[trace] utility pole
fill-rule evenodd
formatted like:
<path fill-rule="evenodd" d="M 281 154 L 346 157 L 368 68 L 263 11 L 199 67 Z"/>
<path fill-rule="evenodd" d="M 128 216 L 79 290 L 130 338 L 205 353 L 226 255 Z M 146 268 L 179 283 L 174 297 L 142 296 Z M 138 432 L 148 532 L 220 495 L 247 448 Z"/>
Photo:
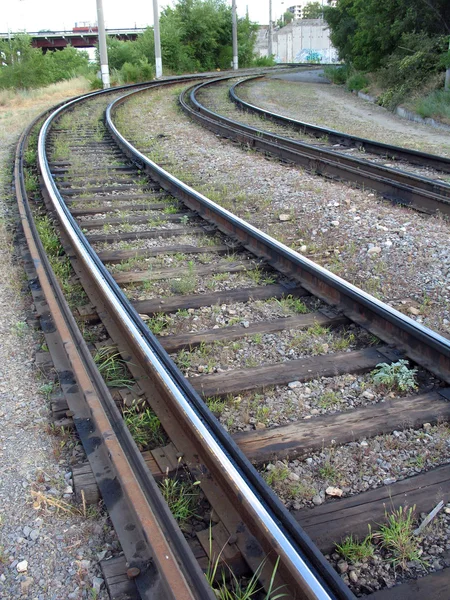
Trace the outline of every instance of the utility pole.
<path fill-rule="evenodd" d="M 99 43 L 100 60 L 101 76 L 103 84 L 103 88 L 106 89 L 110 88 L 110 76 L 109 71 L 107 51 L 106 40 L 106 35 L 104 21 L 103 11 L 102 0 L 96 0 L 97 4 L 98 35 Z"/>
<path fill-rule="evenodd" d="M 272 0 L 269 0 L 269 18 L 268 39 L 268 54 L 269 58 L 271 57 L 273 53 L 272 44 L 272 36 L 273 32 L 272 25 Z"/>
<path fill-rule="evenodd" d="M 450 66 L 446 68 L 445 83 L 444 87 L 445 91 L 449 91 L 450 93 Z M 448 52 L 450 56 L 450 37 L 449 39 L 449 45 Z"/>
<path fill-rule="evenodd" d="M 233 58 L 233 70 L 238 70 L 238 50 L 237 29 L 237 21 L 236 4 L 236 0 L 232 0 L 232 36 Z"/>
<path fill-rule="evenodd" d="M 160 36 L 159 21 L 159 17 L 158 0 L 153 0 L 154 24 L 154 33 L 155 55 L 156 78 L 160 78 L 162 75 L 162 66 L 161 47 Z"/>

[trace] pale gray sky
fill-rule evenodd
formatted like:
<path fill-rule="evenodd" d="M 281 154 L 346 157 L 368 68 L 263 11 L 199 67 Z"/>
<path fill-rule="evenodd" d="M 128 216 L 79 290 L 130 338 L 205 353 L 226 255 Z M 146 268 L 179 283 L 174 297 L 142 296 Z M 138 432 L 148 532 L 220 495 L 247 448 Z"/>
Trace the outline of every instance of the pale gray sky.
<path fill-rule="evenodd" d="M 31 32 L 47 29 L 53 30 L 72 29 L 76 22 L 96 22 L 96 0 L 2 0 L 2 7 L 0 13 L 0 32 L 25 30 Z M 139 27 L 153 24 L 152 0 L 103 0 L 103 5 L 106 27 L 113 28 Z M 268 23 L 269 0 L 237 0 L 237 8 L 239 16 L 244 16 L 248 5 L 249 15 L 251 20 L 264 24 Z M 283 2 L 279 0 L 273 0 L 273 19 L 279 18 L 286 8 L 296 2 Z M 173 0 L 159 0 L 160 9 L 174 4 Z M 231 5 L 231 0 L 227 3 Z"/>

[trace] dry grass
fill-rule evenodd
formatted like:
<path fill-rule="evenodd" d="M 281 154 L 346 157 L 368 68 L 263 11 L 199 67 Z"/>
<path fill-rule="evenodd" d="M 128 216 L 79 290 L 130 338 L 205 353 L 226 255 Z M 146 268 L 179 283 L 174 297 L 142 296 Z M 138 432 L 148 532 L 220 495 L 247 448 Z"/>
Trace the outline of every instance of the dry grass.
<path fill-rule="evenodd" d="M 89 92 L 89 83 L 85 78 L 79 77 L 71 80 L 62 82 L 45 87 L 33 90 L 21 90 L 17 91 L 5 90 L 0 90 L 0 143 L 2 147 L 11 142 L 10 136 L 18 135 L 25 125 L 31 121 L 34 117 L 47 108 L 55 104 L 64 99 Z"/>
<path fill-rule="evenodd" d="M 25 108 L 34 106 L 38 103 L 50 101 L 55 102 L 64 98 L 78 95 L 89 91 L 89 83 L 87 79 L 83 77 L 78 77 L 70 80 L 59 82 L 43 88 L 27 90 L 0 90 L 0 109 L 17 109 L 18 107 Z"/>

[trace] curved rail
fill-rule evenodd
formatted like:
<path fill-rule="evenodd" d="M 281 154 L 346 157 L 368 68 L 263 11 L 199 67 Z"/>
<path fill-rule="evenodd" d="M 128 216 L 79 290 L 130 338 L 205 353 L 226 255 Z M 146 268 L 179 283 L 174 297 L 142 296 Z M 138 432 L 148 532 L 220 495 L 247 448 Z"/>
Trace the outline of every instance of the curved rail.
<path fill-rule="evenodd" d="M 259 75 L 250 77 L 231 86 L 229 93 L 231 100 L 241 109 L 257 114 L 281 124 L 288 125 L 304 133 L 320 138 L 327 137 L 330 143 L 337 144 L 347 147 L 354 147 L 370 153 L 396 160 L 402 160 L 416 165 L 425 166 L 445 172 L 450 173 L 450 158 L 439 156 L 393 145 L 383 143 L 352 135 L 291 118 L 275 113 L 252 104 L 239 97 L 236 92 L 237 88 L 242 87 L 247 83 L 263 77 Z"/>
<path fill-rule="evenodd" d="M 51 311 L 48 327 L 53 323 L 60 336 L 71 370 L 64 372 L 65 379 L 71 379 L 69 387 L 76 383 L 84 399 L 83 403 L 73 405 L 74 422 L 89 458 L 104 475 L 98 483 L 114 524 L 121 522 L 126 538 L 121 540 L 128 562 L 137 572 L 136 583 L 143 599 L 158 598 L 164 599 L 175 598 L 211 600 L 214 596 L 153 479 L 149 477 L 147 468 L 104 382 L 80 333 L 53 273 L 38 235 L 27 199 L 23 175 L 23 155 L 29 133 L 41 115 L 22 134 L 17 150 L 15 171 L 17 196 L 22 223 L 30 252 L 38 274 L 40 284 Z M 38 150 L 40 166 L 46 165 L 45 148 L 46 133 L 53 117 L 76 103 L 100 94 L 95 92 L 63 104 L 47 119 L 40 134 Z M 46 192 L 52 201 L 55 197 L 55 186 L 48 180 L 45 167 L 41 171 L 46 187 Z"/>
<path fill-rule="evenodd" d="M 157 341 L 131 306 L 109 273 L 101 263 L 67 209 L 50 172 L 45 150 L 47 135 L 52 122 L 61 112 L 62 107 L 48 118 L 41 130 L 38 148 L 38 159 L 44 183 L 59 220 L 78 258 L 89 271 L 97 289 L 102 295 L 110 313 L 133 344 L 142 362 L 146 366 L 157 389 L 169 397 L 178 410 L 177 419 L 181 420 L 198 447 L 202 448 L 202 455 L 207 455 L 205 461 L 219 481 L 226 484 L 228 494 L 233 494 L 255 529 L 257 523 L 265 539 L 264 546 L 281 556 L 279 572 L 290 585 L 294 595 L 314 599 L 349 598 L 353 596 L 270 491 L 241 452 L 223 431 L 200 399 L 174 366 Z M 114 134 L 119 136 L 110 119 L 111 106 L 108 110 L 107 122 Z M 201 590 L 204 583 L 199 581 L 191 586 L 193 591 Z M 143 157 L 134 155 L 133 159 L 140 162 Z M 63 107 L 69 110 L 75 101 Z"/>
<path fill-rule="evenodd" d="M 218 114 L 201 105 L 196 98 L 196 93 L 207 85 L 214 85 L 222 80 L 216 79 L 192 87 L 180 96 L 180 102 L 184 111 L 204 126 L 225 137 L 229 137 L 285 160 L 303 165 L 318 174 L 333 178 L 351 181 L 378 191 L 387 199 L 410 206 L 427 213 L 439 212 L 450 215 L 450 186 L 428 178 L 422 177 L 397 169 L 386 167 L 330 150 L 320 148 L 252 127 Z"/>

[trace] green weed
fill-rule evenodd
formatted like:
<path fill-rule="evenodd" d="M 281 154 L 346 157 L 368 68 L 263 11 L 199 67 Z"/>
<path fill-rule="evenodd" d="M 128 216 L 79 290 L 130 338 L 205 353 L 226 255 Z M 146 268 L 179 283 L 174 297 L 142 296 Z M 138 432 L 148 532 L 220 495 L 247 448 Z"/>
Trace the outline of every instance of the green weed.
<path fill-rule="evenodd" d="M 375 385 L 383 385 L 390 389 L 397 389 L 403 392 L 417 389 L 417 385 L 415 377 L 417 370 L 416 368 L 412 369 L 408 368 L 409 361 L 405 360 L 399 360 L 398 362 L 389 364 L 385 363 L 378 364 L 375 370 L 371 372 L 372 380 Z"/>

